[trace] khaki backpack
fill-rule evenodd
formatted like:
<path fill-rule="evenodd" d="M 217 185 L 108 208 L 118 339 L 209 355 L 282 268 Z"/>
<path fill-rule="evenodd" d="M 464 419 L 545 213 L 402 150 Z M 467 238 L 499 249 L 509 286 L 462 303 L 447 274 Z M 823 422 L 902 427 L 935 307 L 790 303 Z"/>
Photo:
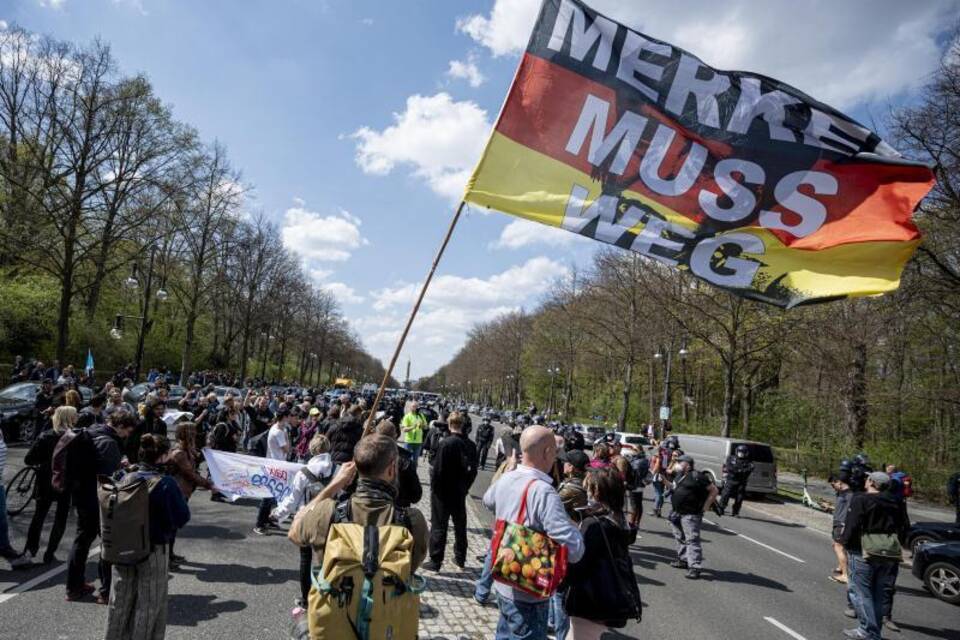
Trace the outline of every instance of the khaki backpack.
<path fill-rule="evenodd" d="M 101 557 L 104 561 L 120 565 L 135 565 L 145 560 L 151 553 L 149 505 L 149 493 L 160 481 L 162 476 L 155 473 L 148 474 L 132 473 L 124 477 L 121 481 L 101 480 L 98 489 L 98 496 L 100 507 L 101 537 Z"/>
<path fill-rule="evenodd" d="M 312 586 L 308 598 L 308 621 L 311 640 L 416 640 L 418 634 L 420 594 L 425 586 L 425 580 L 412 572 L 412 556 L 414 542 L 406 509 L 395 508 L 393 523 L 381 526 L 355 524 L 351 522 L 351 507 L 349 498 L 336 507 L 324 549 L 323 567 L 312 574 Z"/>

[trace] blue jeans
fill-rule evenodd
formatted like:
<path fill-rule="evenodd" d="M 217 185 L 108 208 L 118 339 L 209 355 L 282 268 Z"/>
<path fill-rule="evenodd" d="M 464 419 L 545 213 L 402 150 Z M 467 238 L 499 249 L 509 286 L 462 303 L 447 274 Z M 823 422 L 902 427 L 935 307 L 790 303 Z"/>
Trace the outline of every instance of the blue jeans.
<path fill-rule="evenodd" d="M 664 501 L 664 490 L 665 486 L 663 482 L 654 481 L 652 484 L 654 491 L 654 511 L 659 512 L 661 511 Z"/>
<path fill-rule="evenodd" d="M 495 636 L 495 640 L 543 640 L 547 635 L 547 624 L 549 601 L 545 600 L 534 603 L 519 602 L 500 597 L 499 602 L 500 613 Z"/>
<path fill-rule="evenodd" d="M 861 632 L 866 640 L 881 640 L 884 595 L 893 586 L 897 576 L 898 562 L 894 560 L 867 560 L 857 553 L 848 554 L 849 562 L 850 590 L 851 600 L 857 613 Z"/>
<path fill-rule="evenodd" d="M 422 448 L 422 443 L 407 443 L 403 443 L 403 447 L 411 453 L 413 460 L 414 469 L 416 470 L 418 465 L 418 460 L 420 456 Z"/>
<path fill-rule="evenodd" d="M 555 628 L 555 640 L 565 640 L 570 628 L 570 620 L 564 609 L 563 600 L 564 592 L 558 591 L 552 595 L 549 601 L 549 607 L 548 626 Z"/>
<path fill-rule="evenodd" d="M 17 554 L 11 546 L 9 539 L 9 535 L 7 515 L 6 490 L 4 485 L 0 482 L 0 554 L 4 557 Z"/>
<path fill-rule="evenodd" d="M 490 596 L 493 583 L 492 568 L 492 556 L 489 550 L 488 550 L 480 576 L 475 584 L 475 590 L 474 597 L 478 602 L 486 603 Z"/>

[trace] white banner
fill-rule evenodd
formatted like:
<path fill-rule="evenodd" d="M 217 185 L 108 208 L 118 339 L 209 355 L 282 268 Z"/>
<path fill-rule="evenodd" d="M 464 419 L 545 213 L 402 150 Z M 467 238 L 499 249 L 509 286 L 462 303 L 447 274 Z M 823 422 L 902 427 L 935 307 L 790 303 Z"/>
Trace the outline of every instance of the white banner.
<path fill-rule="evenodd" d="M 203 452 L 214 485 L 231 503 L 241 497 L 260 498 L 275 498 L 278 502 L 291 493 L 291 484 L 296 473 L 306 465 L 204 448 Z"/>

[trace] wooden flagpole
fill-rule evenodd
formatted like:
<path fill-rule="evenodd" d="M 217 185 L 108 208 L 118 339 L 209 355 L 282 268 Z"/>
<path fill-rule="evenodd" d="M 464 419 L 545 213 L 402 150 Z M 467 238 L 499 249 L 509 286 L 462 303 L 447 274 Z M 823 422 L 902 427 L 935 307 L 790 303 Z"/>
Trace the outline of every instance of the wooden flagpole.
<path fill-rule="evenodd" d="M 461 201 L 453 217 L 421 289 L 418 297 L 412 309 L 408 319 L 386 371 L 372 406 L 365 425 L 364 434 L 369 433 L 388 381 L 391 376 L 413 322 L 418 312 L 426 292 L 431 282 L 437 267 L 442 257 L 463 210 L 465 202 Z"/>

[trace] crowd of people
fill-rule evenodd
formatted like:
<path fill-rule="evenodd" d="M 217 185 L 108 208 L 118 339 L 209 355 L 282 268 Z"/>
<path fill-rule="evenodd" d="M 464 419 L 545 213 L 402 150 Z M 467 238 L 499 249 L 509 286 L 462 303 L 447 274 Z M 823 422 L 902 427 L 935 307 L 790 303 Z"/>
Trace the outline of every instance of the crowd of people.
<path fill-rule="evenodd" d="M 352 590 L 372 572 L 389 571 L 389 579 L 375 584 L 394 584 L 397 611 L 417 611 L 399 594 L 419 594 L 417 572 L 438 572 L 446 562 L 449 527 L 453 522 L 452 564 L 461 569 L 467 566 L 467 500 L 479 470 L 490 467 L 496 470 L 482 501 L 497 521 L 473 596 L 478 604 L 487 607 L 495 594 L 499 615 L 497 640 L 594 638 L 641 618 L 642 606 L 629 548 L 636 541 L 646 485 L 653 486 L 652 517 L 667 515 L 676 544 L 675 566 L 690 580 L 700 579 L 704 561 L 700 532 L 705 511 L 739 515 L 753 466 L 747 446 L 737 447 L 724 464 L 722 493 L 674 435 L 655 442 L 652 455 L 623 456 L 617 435 L 605 434 L 588 450 L 579 431 L 525 415 L 499 435 L 488 417 L 474 431 L 470 415 L 447 406 L 422 407 L 414 400 L 387 397 L 372 416 L 371 398 L 345 390 L 332 395 L 291 385 L 287 394 L 250 381 L 240 395 L 217 396 L 211 385 L 234 381 L 228 374 L 196 374 L 176 409 L 186 415 L 168 425 L 169 373 L 151 369 L 150 391 L 136 407 L 125 399 L 133 371 L 121 370 L 84 405 L 69 366 L 60 372 L 17 364 L 29 376 L 43 369 L 36 407 L 43 423 L 24 460 L 37 469 L 37 503 L 21 553 L 9 544 L 4 507 L 0 506 L 0 553 L 16 568 L 35 563 L 50 510 L 55 513 L 41 562 L 54 563 L 72 508 L 76 513 L 76 534 L 69 551 L 65 588 L 68 602 L 91 598 L 107 607 L 106 638 L 162 638 L 166 623 L 167 575 L 187 560 L 174 551 L 178 531 L 190 521 L 189 501 L 196 491 L 209 491 L 211 501 L 224 499 L 203 467 L 203 447 L 301 464 L 282 500 L 262 499 L 251 532 L 261 536 L 292 518 L 288 536 L 298 549 L 299 587 L 292 615 L 304 637 L 335 637 Z M 909 526 L 905 503 L 910 478 L 892 466 L 874 472 L 863 455 L 845 462 L 831 482 L 837 493 L 833 537 L 838 563 L 832 579 L 847 585 L 847 614 L 858 619 L 858 627 L 844 632 L 849 637 L 876 640 L 883 626 L 895 630 L 892 610 L 900 547 Z M 99 587 L 88 581 L 86 566 L 91 545 L 100 534 L 104 481 L 149 484 L 149 550 L 137 565 L 111 562 L 102 554 L 98 566 Z M 370 567 L 351 555 L 350 536 L 358 536 L 360 550 L 369 543 L 371 527 L 391 550 L 389 566 Z M 429 521 L 416 506 L 424 497 L 418 465 L 429 464 Z M 497 546 L 505 529 L 531 535 L 513 546 Z M 409 616 L 397 614 L 396 638 Z M 7 449 L 0 437 L 0 478 Z M 552 583 L 557 570 L 566 578 Z"/>

